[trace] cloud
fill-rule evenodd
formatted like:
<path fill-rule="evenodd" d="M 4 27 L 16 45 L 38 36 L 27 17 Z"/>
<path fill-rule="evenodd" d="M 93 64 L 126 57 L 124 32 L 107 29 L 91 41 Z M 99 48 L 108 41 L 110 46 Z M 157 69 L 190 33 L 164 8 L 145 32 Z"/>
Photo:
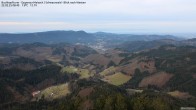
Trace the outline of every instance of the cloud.
<path fill-rule="evenodd" d="M 30 7 L 26 8 L 22 7 L 18 8 L 4 8 L 0 7 L 0 27 L 1 31 L 10 32 L 35 31 L 39 31 L 50 29 L 50 30 L 65 29 L 83 30 L 90 31 L 105 31 L 103 30 L 112 31 L 126 32 L 128 31 L 132 32 L 133 31 L 163 32 L 186 32 L 195 31 L 192 29 L 196 27 L 196 1 L 194 0 L 132 0 L 80 0 L 82 1 L 86 1 L 86 4 L 82 5 L 47 5 L 35 7 Z M 58 1 L 56 0 L 49 0 L 52 1 Z M 6 26 L 7 28 L 2 27 Z M 32 1 L 28 0 L 26 1 Z"/>
<path fill-rule="evenodd" d="M 196 22 L 169 22 L 161 21 L 163 22 L 157 21 L 158 22 L 152 21 L 142 21 L 144 22 L 138 21 L 125 21 L 121 22 L 117 21 L 111 21 L 113 22 L 104 21 L 106 22 L 88 23 L 89 22 L 84 23 L 66 22 L 0 22 L 0 27 L 5 27 L 0 30 L 2 32 L 32 32 L 39 31 L 58 30 L 86 30 L 89 32 L 104 31 L 108 32 L 123 33 L 157 33 L 155 32 L 162 33 L 176 33 L 176 31 L 181 32 L 185 31 L 190 32 L 194 31 L 194 30 L 196 27 Z M 177 29 L 175 28 L 178 27 Z"/>

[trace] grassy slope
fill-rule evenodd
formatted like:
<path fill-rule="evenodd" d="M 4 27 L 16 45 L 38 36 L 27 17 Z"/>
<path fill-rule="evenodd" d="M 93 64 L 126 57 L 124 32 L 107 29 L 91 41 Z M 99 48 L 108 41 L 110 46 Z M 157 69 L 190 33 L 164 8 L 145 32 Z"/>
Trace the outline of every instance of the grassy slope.
<path fill-rule="evenodd" d="M 77 68 L 73 66 L 67 66 L 65 67 L 60 71 L 70 73 L 76 73 L 80 75 L 80 79 L 87 78 L 89 78 L 91 75 L 89 71 L 90 70 L 85 69 Z"/>
<path fill-rule="evenodd" d="M 110 67 L 101 72 L 100 75 L 103 76 L 108 75 L 108 74 L 116 71 L 116 68 L 113 66 Z"/>
<path fill-rule="evenodd" d="M 40 99 L 44 94 L 44 98 L 47 100 L 51 100 L 61 98 L 65 96 L 69 93 L 70 93 L 69 89 L 68 88 L 68 83 L 64 84 L 62 84 L 54 86 L 49 87 L 43 90 L 42 89 L 39 95 L 38 94 L 38 99 Z"/>
<path fill-rule="evenodd" d="M 62 72 L 73 73 L 77 72 L 78 70 L 78 69 L 72 66 L 67 66 L 63 68 L 62 67 Z"/>
<path fill-rule="evenodd" d="M 115 85 L 119 86 L 117 85 L 121 85 L 125 83 L 131 79 L 131 76 L 125 75 L 119 72 L 120 73 L 116 73 L 112 75 L 106 76 L 105 77 L 103 80 L 111 84 Z"/>

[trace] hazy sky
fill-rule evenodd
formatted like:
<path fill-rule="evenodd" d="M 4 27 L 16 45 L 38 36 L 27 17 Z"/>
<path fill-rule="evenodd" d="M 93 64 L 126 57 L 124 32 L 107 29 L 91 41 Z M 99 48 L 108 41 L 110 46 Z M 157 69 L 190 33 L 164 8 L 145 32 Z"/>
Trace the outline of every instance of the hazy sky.
<path fill-rule="evenodd" d="M 99 31 L 119 33 L 196 33 L 196 0 L 77 0 L 80 1 L 84 1 L 87 3 L 84 5 L 40 5 L 37 7 L 30 7 L 26 8 L 22 7 L 18 8 L 10 8 L 0 7 L 0 32 L 32 32 L 37 31 L 60 30 L 83 30 L 89 32 L 94 32 Z M 22 0 L 25 1 L 35 1 L 33 0 Z M 50 1 L 59 1 L 57 0 L 47 0 Z M 8 0 L 0 0 L 1 1 L 10 1 Z M 43 1 L 39 0 L 37 1 Z M 71 0 L 69 1 L 75 1 Z"/>

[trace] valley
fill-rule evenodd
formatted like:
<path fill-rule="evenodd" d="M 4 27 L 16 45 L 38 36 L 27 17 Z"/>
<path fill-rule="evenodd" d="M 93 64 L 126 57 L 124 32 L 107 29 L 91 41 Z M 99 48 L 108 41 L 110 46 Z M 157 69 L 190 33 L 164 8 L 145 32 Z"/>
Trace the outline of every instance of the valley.
<path fill-rule="evenodd" d="M 185 39 L 167 35 L 139 35 L 119 34 L 105 33 L 101 32 L 95 33 L 87 33 L 83 31 L 52 31 L 46 32 L 20 34 L 0 34 L 0 107 L 3 110 L 41 110 L 45 109 L 50 110 L 91 110 L 89 109 L 98 110 L 146 110 L 177 110 L 183 106 L 187 106 L 196 107 L 196 43 L 195 39 Z"/>

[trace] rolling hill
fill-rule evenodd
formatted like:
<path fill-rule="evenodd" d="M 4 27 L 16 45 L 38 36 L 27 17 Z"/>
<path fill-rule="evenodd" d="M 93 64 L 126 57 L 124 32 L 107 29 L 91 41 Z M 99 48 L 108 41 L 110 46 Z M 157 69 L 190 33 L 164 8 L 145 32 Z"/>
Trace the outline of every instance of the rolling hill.
<path fill-rule="evenodd" d="M 158 39 L 162 37 L 165 38 L 172 36 L 138 36 L 138 39 L 134 38 L 133 35 L 123 35 L 104 33 L 87 33 L 82 31 L 76 32 L 71 31 L 53 32 L 46 32 L 26 34 L 1 34 L 0 39 L 8 35 L 9 37 L 18 36 L 17 38 L 20 39 L 26 36 L 35 37 L 42 37 L 43 39 L 38 40 L 39 42 L 20 40 L 24 43 L 5 43 L 6 39 L 0 45 L 0 109 L 5 110 L 36 110 L 34 109 L 41 110 L 45 109 L 50 110 L 87 110 L 91 109 L 100 110 L 111 110 L 115 109 L 120 110 L 144 110 L 177 110 L 184 106 L 196 107 L 196 84 L 196 54 L 195 39 L 185 40 Z M 90 46 L 88 42 L 98 42 L 90 39 L 93 37 L 102 38 L 107 40 L 104 42 L 110 42 L 112 36 L 114 40 L 109 45 L 116 45 L 104 52 L 100 52 Z M 124 42 L 123 39 L 121 44 L 115 44 L 119 38 L 123 36 L 131 41 L 131 42 Z M 62 36 L 69 43 L 55 43 L 61 40 Z M 50 36 L 53 40 L 52 36 L 57 36 L 56 41 L 50 44 Z M 40 42 L 47 37 L 49 38 L 44 43 Z M 77 38 L 85 38 L 81 40 L 77 40 Z M 78 44 L 80 42 L 88 44 Z M 116 46 L 119 46 L 117 50 Z M 143 38 L 148 37 L 148 39 Z"/>

